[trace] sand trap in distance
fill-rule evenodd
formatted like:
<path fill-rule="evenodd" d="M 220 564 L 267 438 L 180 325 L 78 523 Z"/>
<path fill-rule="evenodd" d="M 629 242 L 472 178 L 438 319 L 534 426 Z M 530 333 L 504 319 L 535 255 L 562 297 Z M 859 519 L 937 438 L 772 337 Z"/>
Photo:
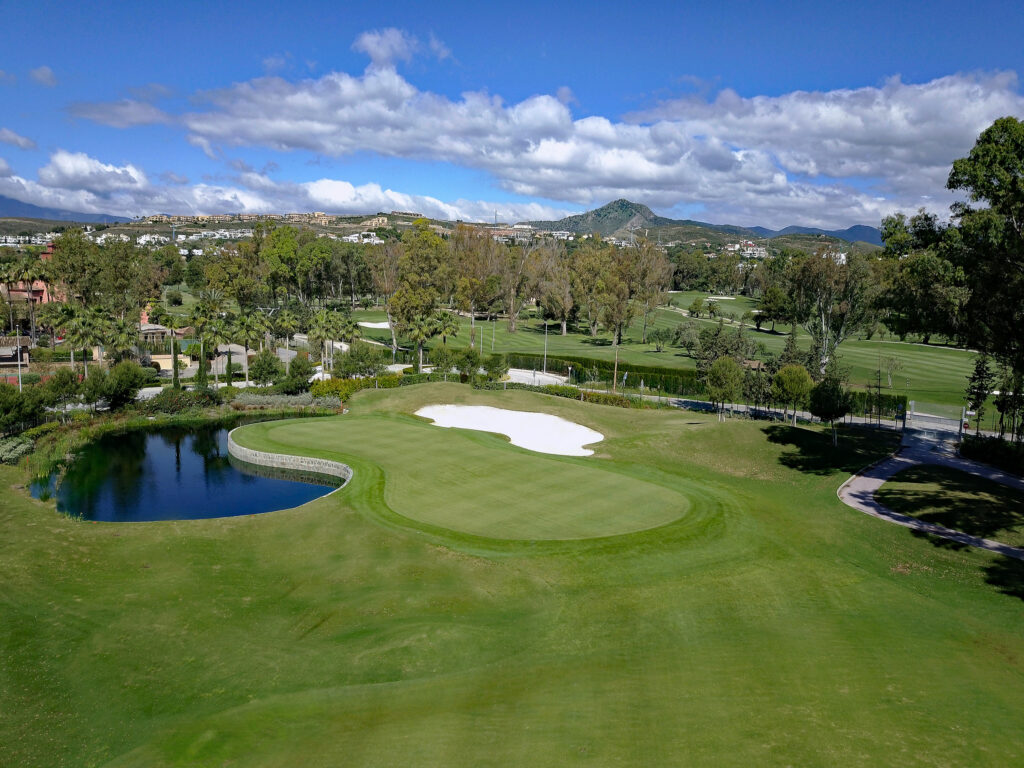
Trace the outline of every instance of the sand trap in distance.
<path fill-rule="evenodd" d="M 485 406 L 439 405 L 429 405 L 416 410 L 416 415 L 431 419 L 436 426 L 468 429 L 505 434 L 509 437 L 512 444 L 537 452 L 570 456 L 591 456 L 593 451 L 582 446 L 603 440 L 603 435 L 597 431 L 550 414 L 516 411 Z"/>
<path fill-rule="evenodd" d="M 364 328 L 375 329 L 386 329 L 390 328 L 388 321 L 378 322 L 372 322 L 360 321 L 357 325 Z"/>

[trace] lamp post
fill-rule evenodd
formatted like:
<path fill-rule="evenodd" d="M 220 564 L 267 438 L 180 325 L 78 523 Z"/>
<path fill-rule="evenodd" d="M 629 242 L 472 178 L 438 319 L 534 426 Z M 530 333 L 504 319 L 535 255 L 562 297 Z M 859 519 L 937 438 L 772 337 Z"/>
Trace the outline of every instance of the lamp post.
<path fill-rule="evenodd" d="M 572 366 L 570 365 L 569 364 L 568 369 L 567 384 L 571 385 L 571 380 Z"/>

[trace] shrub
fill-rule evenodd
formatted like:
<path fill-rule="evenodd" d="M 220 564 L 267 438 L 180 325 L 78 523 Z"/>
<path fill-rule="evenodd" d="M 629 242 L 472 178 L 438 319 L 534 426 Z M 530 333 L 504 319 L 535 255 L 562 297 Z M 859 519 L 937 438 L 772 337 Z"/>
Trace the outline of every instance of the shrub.
<path fill-rule="evenodd" d="M 242 392 L 242 389 L 231 386 L 225 386 L 216 391 L 221 402 L 226 403 L 230 402 Z"/>
<path fill-rule="evenodd" d="M 55 431 L 61 427 L 60 423 L 56 421 L 49 421 L 24 431 L 21 436 L 32 440 L 36 440 L 51 432 Z"/>
<path fill-rule="evenodd" d="M 217 394 L 210 390 L 202 390 L 188 391 L 179 389 L 169 388 L 142 404 L 142 410 L 151 413 L 178 413 L 218 405 L 220 400 Z"/>
<path fill-rule="evenodd" d="M 181 306 L 183 303 L 183 296 L 180 290 L 173 289 L 166 292 L 166 301 L 169 306 Z"/>
<path fill-rule="evenodd" d="M 333 396 L 316 397 L 311 393 L 304 393 L 297 395 L 265 394 L 259 394 L 243 391 L 233 400 L 232 404 L 248 408 L 274 409 L 304 407 L 324 408 L 336 410 L 341 408 L 343 404 L 340 398 Z"/>
<path fill-rule="evenodd" d="M 33 451 L 34 447 L 34 442 L 23 435 L 2 439 L 0 439 L 0 463 L 7 464 L 16 464 L 19 460 Z"/>

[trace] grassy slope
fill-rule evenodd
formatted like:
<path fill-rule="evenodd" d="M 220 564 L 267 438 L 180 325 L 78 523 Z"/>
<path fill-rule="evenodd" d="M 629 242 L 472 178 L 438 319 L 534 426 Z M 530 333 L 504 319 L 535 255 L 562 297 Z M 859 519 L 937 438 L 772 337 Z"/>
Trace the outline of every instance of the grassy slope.
<path fill-rule="evenodd" d="M 931 466 L 920 466 L 898 473 L 875 494 L 879 501 L 897 512 L 982 537 L 994 539 L 1016 547 L 1024 546 L 1024 493 L 953 469 Z"/>
<path fill-rule="evenodd" d="M 0 508 L 0 702 L 0 765 L 561 765 L 588 758 L 593 764 L 1008 765 L 1024 760 L 1019 714 L 1024 708 L 1024 574 L 986 552 L 952 552 L 841 506 L 834 493 L 846 472 L 871 460 L 872 450 L 851 436 L 839 457 L 812 431 L 738 421 L 721 425 L 698 416 L 622 411 L 527 394 L 465 392 L 466 401 L 545 409 L 580 421 L 608 435 L 607 461 L 701 482 L 718 498 L 713 525 L 678 524 L 618 538 L 570 543 L 497 543 L 410 526 L 385 506 L 385 474 L 373 461 L 353 461 L 357 473 L 349 488 L 298 509 L 250 518 L 128 525 L 83 524 L 55 516 L 52 507 L 9 492 Z M 352 402 L 353 413 L 402 410 L 450 398 L 452 387 L 430 386 L 359 394 Z M 414 443 L 407 448 L 420 461 L 430 459 Z"/>

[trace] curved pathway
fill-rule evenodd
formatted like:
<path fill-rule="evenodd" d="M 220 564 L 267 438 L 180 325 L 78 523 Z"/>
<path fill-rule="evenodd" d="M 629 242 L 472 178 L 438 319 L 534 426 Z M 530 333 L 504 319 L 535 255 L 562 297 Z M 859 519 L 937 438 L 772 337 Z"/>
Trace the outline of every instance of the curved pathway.
<path fill-rule="evenodd" d="M 997 541 L 981 538 L 894 512 L 876 501 L 874 494 L 888 480 L 900 471 L 919 465 L 936 465 L 954 469 L 1024 491 L 1024 479 L 971 460 L 964 459 L 956 455 L 933 433 L 907 429 L 904 435 L 903 445 L 895 454 L 865 469 L 848 479 L 837 491 L 839 498 L 847 505 L 882 520 L 967 545 L 985 549 L 1024 561 L 1024 548 L 1016 548 Z"/>

